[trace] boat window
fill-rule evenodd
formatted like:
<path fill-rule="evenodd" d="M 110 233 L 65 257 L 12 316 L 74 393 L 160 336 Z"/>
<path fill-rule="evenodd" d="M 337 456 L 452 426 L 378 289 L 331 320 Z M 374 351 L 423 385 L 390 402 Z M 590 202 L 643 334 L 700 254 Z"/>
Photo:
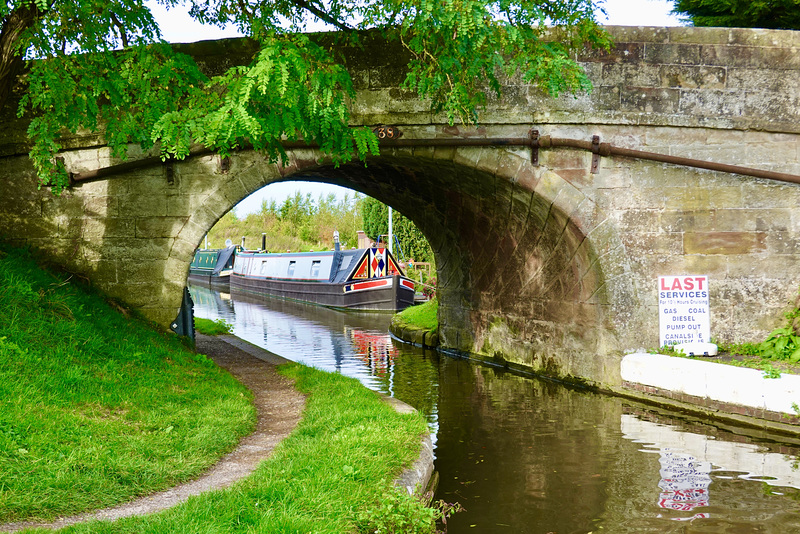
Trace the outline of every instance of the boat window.
<path fill-rule="evenodd" d="M 318 277 L 320 269 L 320 265 L 321 261 L 319 260 L 314 260 L 311 265 L 310 276 L 311 278 L 315 278 Z"/>
<path fill-rule="evenodd" d="M 267 261 L 265 260 L 261 262 L 261 266 L 260 273 L 262 275 L 266 275 Z"/>
<path fill-rule="evenodd" d="M 294 274 L 295 269 L 296 261 L 290 261 L 288 267 L 287 276 L 292 277 Z"/>

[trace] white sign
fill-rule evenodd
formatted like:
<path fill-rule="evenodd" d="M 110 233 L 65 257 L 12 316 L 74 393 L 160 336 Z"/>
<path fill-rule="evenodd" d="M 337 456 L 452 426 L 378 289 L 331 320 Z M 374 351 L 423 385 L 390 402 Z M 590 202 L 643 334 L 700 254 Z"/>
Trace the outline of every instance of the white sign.
<path fill-rule="evenodd" d="M 684 343 L 708 343 L 710 336 L 710 322 L 708 280 L 708 276 L 690 275 L 686 276 L 659 276 L 658 281 L 660 340 L 660 346 L 666 346 Z"/>

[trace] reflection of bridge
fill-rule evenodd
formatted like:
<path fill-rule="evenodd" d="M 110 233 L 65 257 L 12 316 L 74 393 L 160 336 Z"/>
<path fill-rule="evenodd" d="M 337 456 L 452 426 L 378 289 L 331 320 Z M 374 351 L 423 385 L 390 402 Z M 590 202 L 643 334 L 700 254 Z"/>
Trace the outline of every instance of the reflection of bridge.
<path fill-rule="evenodd" d="M 408 145 L 388 148 L 368 165 L 332 166 L 311 149 L 294 149 L 286 167 L 265 163 L 260 155 L 243 150 L 223 166 L 216 156 L 208 155 L 165 166 L 147 166 L 78 187 L 57 199 L 37 190 L 30 163 L 15 143 L 19 132 L 12 126 L 0 135 L 0 150 L 8 178 L 0 199 L 0 232 L 46 252 L 54 260 L 91 278 L 96 285 L 165 325 L 176 315 L 192 252 L 210 227 L 244 196 L 269 183 L 290 178 L 329 182 L 351 187 L 389 203 L 415 221 L 436 249 L 439 271 L 441 340 L 446 347 L 475 352 L 521 366 L 613 384 L 619 382 L 617 354 L 623 349 L 657 344 L 656 276 L 666 274 L 709 274 L 713 337 L 731 341 L 760 335 L 774 323 L 800 283 L 800 185 L 630 158 L 590 142 L 593 135 L 613 146 L 800 175 L 800 64 L 797 32 L 684 28 L 614 28 L 618 43 L 612 51 L 582 58 L 596 89 L 589 96 L 551 100 L 517 80 L 508 80 L 504 99 L 490 103 L 478 130 L 447 126 L 422 103 L 394 89 L 397 53 L 349 55 L 360 92 L 353 108 L 362 124 L 398 124 Z M 63 154 L 69 169 L 82 174 L 114 163 L 93 136 L 69 141 L 75 149 Z M 589 151 L 567 148 L 496 145 L 505 138 L 526 138 L 532 126 L 552 139 L 576 139 L 588 144 Z M 242 44 L 228 41 L 188 47 L 210 67 L 241 52 Z M 476 138 L 496 139 L 481 147 Z"/>

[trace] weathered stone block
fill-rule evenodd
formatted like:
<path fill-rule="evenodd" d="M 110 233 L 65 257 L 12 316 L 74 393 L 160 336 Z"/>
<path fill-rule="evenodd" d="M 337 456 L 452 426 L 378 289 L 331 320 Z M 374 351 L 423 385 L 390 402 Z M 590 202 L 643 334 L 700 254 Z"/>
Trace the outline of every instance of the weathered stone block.
<path fill-rule="evenodd" d="M 748 178 L 742 183 L 743 199 L 743 207 L 750 208 L 766 209 L 781 208 L 789 208 L 794 209 L 800 206 L 800 188 L 796 185 L 781 185 L 771 181 Z"/>
<path fill-rule="evenodd" d="M 641 87 L 657 87 L 662 85 L 661 78 L 660 67 L 652 65 L 645 65 L 625 63 L 609 63 L 603 65 L 601 77 L 603 85 L 611 85 Z"/>
<path fill-rule="evenodd" d="M 620 109 L 624 111 L 632 111 L 649 113 L 674 114 L 679 111 L 681 102 L 681 93 L 679 89 L 639 87 L 626 87 L 621 90 L 620 97 Z"/>
<path fill-rule="evenodd" d="M 681 187 L 679 188 L 665 188 L 664 192 L 665 200 L 664 208 L 668 210 L 681 210 L 689 212 L 702 212 L 711 208 L 711 193 L 708 188 L 694 187 Z"/>
<path fill-rule="evenodd" d="M 795 258 L 800 256 L 800 237 L 791 232 L 781 231 L 779 232 L 771 232 L 766 235 L 766 247 L 770 254 L 781 255 L 791 255 Z M 789 268 L 788 264 L 783 267 Z M 783 263 L 781 259 L 777 260 Z"/>
<path fill-rule="evenodd" d="M 796 32 L 781 30 L 732 28 L 727 31 L 729 31 L 729 38 L 726 44 L 735 45 L 745 45 L 763 47 L 793 47 L 798 45 Z"/>
<path fill-rule="evenodd" d="M 684 114 L 717 117 L 738 117 L 743 115 L 745 107 L 745 95 L 738 91 L 684 89 L 680 91 L 679 106 L 675 106 L 675 111 Z"/>
<path fill-rule="evenodd" d="M 656 64 L 681 65 L 696 65 L 700 64 L 701 47 L 694 43 L 676 43 L 671 43 L 655 44 L 646 46 L 643 59 L 645 63 Z"/>
<path fill-rule="evenodd" d="M 656 255 L 665 256 L 682 254 L 684 249 L 683 236 L 679 233 L 641 233 L 637 232 L 634 236 L 626 236 L 625 240 L 628 251 L 633 255 Z"/>
<path fill-rule="evenodd" d="M 117 284 L 120 280 L 118 270 L 118 263 L 115 261 L 99 260 L 97 261 L 91 261 L 81 262 L 80 267 L 81 272 L 91 279 L 93 283 L 103 286 Z"/>
<path fill-rule="evenodd" d="M 104 238 L 99 244 L 98 251 L 102 256 L 100 258 L 114 259 L 118 261 L 141 260 L 165 260 L 169 257 L 172 246 L 173 239 L 167 238 L 131 239 L 109 238 Z"/>
<path fill-rule="evenodd" d="M 697 67 L 670 65 L 663 65 L 658 68 L 659 85 L 671 88 L 683 88 L 726 89 L 727 70 L 721 67 L 713 67 L 701 66 Z"/>
<path fill-rule="evenodd" d="M 685 232 L 684 237 L 684 254 L 714 254 L 733 255 L 758 253 L 766 250 L 766 234 L 759 232 L 750 232 L 725 231 L 721 232 Z"/>
<path fill-rule="evenodd" d="M 597 49 L 595 50 L 584 50 L 583 54 L 579 55 L 578 60 L 585 62 L 620 63 L 639 63 L 645 56 L 645 48 L 643 44 L 634 42 L 618 42 L 608 50 Z"/>
<path fill-rule="evenodd" d="M 767 65 L 761 65 L 757 67 L 743 68 L 727 67 L 727 88 L 758 93 L 763 95 L 778 94 L 793 95 L 800 91 L 800 72 L 789 70 L 782 70 L 778 73 Z"/>
<path fill-rule="evenodd" d="M 150 238 L 171 238 L 177 236 L 188 221 L 188 217 L 151 217 L 147 218 L 140 218 L 136 219 L 136 237 L 145 239 Z"/>
<path fill-rule="evenodd" d="M 729 28 L 699 28 L 688 26 L 678 26 L 666 28 L 671 43 L 707 44 L 726 44 L 729 40 Z"/>
<path fill-rule="evenodd" d="M 90 241 L 101 240 L 105 238 L 131 238 L 135 237 L 134 219 L 112 217 L 108 218 L 94 218 L 84 217 L 74 220 L 80 228 L 80 234 L 82 238 Z"/>

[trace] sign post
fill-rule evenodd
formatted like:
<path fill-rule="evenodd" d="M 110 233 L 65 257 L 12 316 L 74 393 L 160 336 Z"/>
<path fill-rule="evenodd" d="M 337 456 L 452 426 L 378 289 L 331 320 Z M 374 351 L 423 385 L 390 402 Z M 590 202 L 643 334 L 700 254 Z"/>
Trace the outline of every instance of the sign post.
<path fill-rule="evenodd" d="M 668 346 L 686 343 L 710 343 L 710 321 L 708 279 L 708 275 L 688 275 L 686 276 L 658 276 L 660 346 Z"/>

